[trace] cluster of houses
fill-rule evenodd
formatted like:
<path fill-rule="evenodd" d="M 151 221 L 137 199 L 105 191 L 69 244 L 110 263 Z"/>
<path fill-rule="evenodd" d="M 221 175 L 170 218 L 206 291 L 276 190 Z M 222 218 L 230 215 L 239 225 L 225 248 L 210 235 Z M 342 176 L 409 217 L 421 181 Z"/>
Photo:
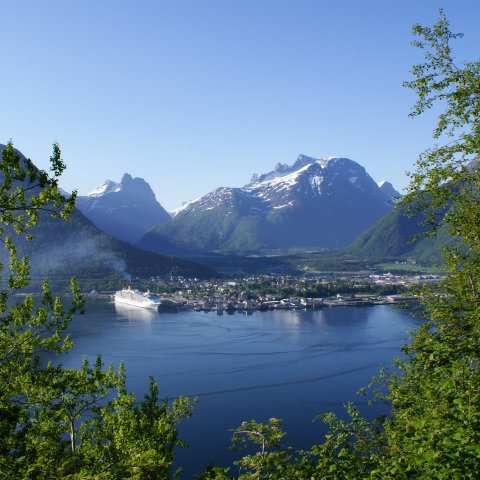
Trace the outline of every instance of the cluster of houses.
<path fill-rule="evenodd" d="M 202 280 L 195 278 L 176 277 L 164 278 L 152 278 L 150 289 L 159 293 L 165 305 L 177 309 L 192 309 L 200 311 L 244 311 L 286 309 L 312 309 L 342 306 L 367 306 L 381 304 L 397 303 L 416 299 L 406 293 L 410 287 L 418 283 L 435 282 L 441 279 L 441 275 L 397 275 L 390 273 L 383 274 L 349 274 L 323 276 L 305 275 L 298 277 L 282 275 L 255 275 L 242 278 Z M 320 292 L 319 286 L 328 286 L 329 295 L 321 298 L 309 295 L 308 292 L 316 291 Z M 380 294 L 383 287 L 394 286 L 388 294 Z"/>
<path fill-rule="evenodd" d="M 335 297 L 326 299 L 321 298 L 291 297 L 278 299 L 271 295 L 255 298 L 249 298 L 243 291 L 239 298 L 216 295 L 206 295 L 199 299 L 188 298 L 178 295 L 169 295 L 162 298 L 164 302 L 172 301 L 178 308 L 189 308 L 199 311 L 215 311 L 219 312 L 228 311 L 243 311 L 245 312 L 257 310 L 263 311 L 270 310 L 299 309 L 315 309 L 327 307 L 348 306 L 369 306 L 373 305 L 397 303 L 416 300 L 414 296 L 402 295 L 375 296 L 351 295 L 343 295 L 337 294 Z"/>

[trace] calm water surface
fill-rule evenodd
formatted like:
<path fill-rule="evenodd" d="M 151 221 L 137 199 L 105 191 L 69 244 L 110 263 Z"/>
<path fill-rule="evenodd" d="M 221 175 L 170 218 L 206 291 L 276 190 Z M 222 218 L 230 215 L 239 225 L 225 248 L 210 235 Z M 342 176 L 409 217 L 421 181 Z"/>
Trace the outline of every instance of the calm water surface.
<path fill-rule="evenodd" d="M 264 421 L 271 417 L 283 418 L 288 431 L 287 442 L 298 448 L 305 448 L 320 440 L 325 428 L 321 422 L 311 422 L 314 416 L 327 410 L 343 414 L 343 402 L 354 401 L 368 414 L 375 415 L 379 411 L 367 407 L 365 399 L 356 395 L 357 390 L 366 384 L 381 364 L 388 364 L 400 351 L 400 346 L 408 337 L 407 331 L 419 325 L 407 312 L 390 306 L 328 308 L 314 311 L 278 311 L 228 315 L 192 311 L 168 314 L 147 311 L 133 307 L 116 305 L 109 299 L 89 299 L 86 315 L 77 317 L 69 328 L 76 346 L 62 361 L 65 366 L 80 366 L 83 355 L 93 359 L 97 353 L 102 353 L 105 362 L 117 366 L 121 360 L 125 361 L 129 388 L 142 398 L 151 375 L 158 381 L 161 396 L 197 395 L 200 400 L 192 419 L 185 421 L 180 428 L 181 438 L 191 443 L 189 448 L 179 450 L 175 462 L 184 468 L 184 478 L 190 478 L 209 462 L 228 465 L 239 455 L 229 451 L 231 431 L 244 420 L 253 419 Z"/>

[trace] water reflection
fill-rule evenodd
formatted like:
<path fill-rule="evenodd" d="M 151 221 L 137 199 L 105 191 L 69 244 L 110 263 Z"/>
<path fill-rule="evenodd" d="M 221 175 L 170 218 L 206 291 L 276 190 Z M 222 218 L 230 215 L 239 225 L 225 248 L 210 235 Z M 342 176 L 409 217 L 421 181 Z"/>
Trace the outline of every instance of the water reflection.
<path fill-rule="evenodd" d="M 129 323 L 130 322 L 140 321 L 149 323 L 160 315 L 157 310 L 137 307 L 124 304 L 114 303 L 116 313 L 128 319 Z"/>
<path fill-rule="evenodd" d="M 361 324 L 368 323 L 370 317 L 373 310 L 369 311 L 365 310 L 365 307 L 336 307 L 311 310 L 304 310 L 300 309 L 290 310 L 273 310 L 268 312 L 275 321 L 280 323 L 299 326 L 309 324 L 328 326 L 343 327 L 350 324 Z"/>
<path fill-rule="evenodd" d="M 288 310 L 284 311 L 276 310 L 273 316 L 276 320 L 288 324 L 295 325 L 299 325 L 305 321 L 305 312 L 297 310 Z"/>
<path fill-rule="evenodd" d="M 305 448 L 316 442 L 323 431 L 318 423 L 312 424 L 312 417 L 322 411 L 332 409 L 341 416 L 343 402 L 356 400 L 355 392 L 370 381 L 381 363 L 387 365 L 398 353 L 407 330 L 417 324 L 406 312 L 386 306 L 376 306 L 371 308 L 339 307 L 316 310 L 284 310 L 263 312 L 251 311 L 217 316 L 217 312 L 208 313 L 189 311 L 168 314 L 114 303 L 109 300 L 88 300 L 86 316 L 75 318 L 69 329 L 75 344 L 73 351 L 64 358 L 65 365 L 79 366 L 83 355 L 93 359 L 97 352 L 102 352 L 105 363 L 117 364 L 125 359 L 129 387 L 141 399 L 148 386 L 149 374 L 159 381 L 161 396 L 200 395 L 200 400 L 193 418 L 181 425 L 181 437 L 189 442 L 191 447 L 178 453 L 178 464 L 184 467 L 184 478 L 193 478 L 209 459 L 218 465 L 234 459 L 228 449 L 231 430 L 247 419 L 254 418 L 260 421 L 273 417 L 283 418 L 288 426 L 289 442 L 298 448 Z M 205 431 L 209 431 L 209 441 L 205 442 Z"/>

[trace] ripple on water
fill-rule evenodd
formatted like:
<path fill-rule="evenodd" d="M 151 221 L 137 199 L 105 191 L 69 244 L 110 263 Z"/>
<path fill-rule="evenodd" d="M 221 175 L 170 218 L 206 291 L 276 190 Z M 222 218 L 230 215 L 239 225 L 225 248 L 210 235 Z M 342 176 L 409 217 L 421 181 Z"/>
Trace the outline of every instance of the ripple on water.
<path fill-rule="evenodd" d="M 181 394 L 198 395 L 201 401 L 193 418 L 181 426 L 182 437 L 190 442 L 191 447 L 179 454 L 179 461 L 185 468 L 185 478 L 192 478 L 210 459 L 218 464 L 231 461 L 232 457 L 228 450 L 230 430 L 246 419 L 266 420 L 271 417 L 284 418 L 288 428 L 290 442 L 301 449 L 320 439 L 323 426 L 317 422 L 312 424 L 312 417 L 325 409 L 332 409 L 341 415 L 343 402 L 355 399 L 355 392 L 367 383 L 381 364 L 388 364 L 400 351 L 400 346 L 408 336 L 407 331 L 419 324 L 406 311 L 384 306 L 365 308 L 335 308 L 316 311 L 290 311 L 256 312 L 248 316 L 240 314 L 218 316 L 214 313 L 186 312 L 171 314 L 119 310 L 110 301 L 88 302 L 86 315 L 75 319 L 70 328 L 75 344 L 74 350 L 62 360 L 66 366 L 79 366 L 83 355 L 93 358 L 98 351 L 103 354 L 105 363 L 125 361 L 129 387 L 142 398 L 151 375 L 158 379 L 161 394 L 171 398 Z M 366 398 L 358 398 L 356 403 L 366 409 Z M 207 431 L 210 441 L 203 442 Z"/>

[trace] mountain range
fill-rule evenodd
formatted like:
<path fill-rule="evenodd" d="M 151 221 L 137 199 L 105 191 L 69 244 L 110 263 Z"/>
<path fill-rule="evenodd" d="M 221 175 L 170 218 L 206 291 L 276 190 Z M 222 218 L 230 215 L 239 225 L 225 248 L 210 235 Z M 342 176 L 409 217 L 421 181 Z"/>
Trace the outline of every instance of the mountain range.
<path fill-rule="evenodd" d="M 11 228 L 6 231 L 13 236 L 19 255 L 27 255 L 30 261 L 32 277 L 67 279 L 73 275 L 82 278 L 90 278 L 105 279 L 110 276 L 126 281 L 133 276 L 141 277 L 174 275 L 195 276 L 201 278 L 210 278 L 216 275 L 212 268 L 187 260 L 146 251 L 111 236 L 97 227 L 76 208 L 69 221 L 53 217 L 44 212 L 40 216 L 39 223 L 29 231 L 35 236 L 31 242 L 22 235 L 16 235 Z M 6 262 L 5 252 L 0 250 L 1 261 Z M 6 146 L 0 144 L 0 154 Z M 39 192 L 38 187 L 30 193 Z M 25 158 L 21 153 L 17 151 L 21 158 Z"/>
<path fill-rule="evenodd" d="M 240 188 L 219 188 L 183 206 L 172 220 L 156 227 L 144 235 L 138 244 L 142 248 L 163 253 L 196 252 L 211 251 L 240 254 L 264 252 L 277 249 L 312 248 L 341 248 L 352 242 L 356 237 L 390 209 L 394 203 L 393 195 L 398 194 L 390 184 L 377 185 L 361 165 L 347 158 L 315 158 L 301 154 L 292 165 L 279 164 L 270 172 L 252 177 L 250 183 Z"/>
<path fill-rule="evenodd" d="M 282 268 L 277 257 L 264 257 L 276 262 L 261 262 L 257 255 L 297 249 L 313 251 L 336 249 L 335 258 L 353 258 L 365 261 L 398 258 L 415 258 L 428 261 L 439 260 L 440 247 L 450 240 L 441 233 L 437 239 L 426 239 L 416 244 L 409 243 L 411 236 L 422 231 L 417 219 L 406 218 L 400 208 L 393 208 L 400 195 L 389 182 L 375 183 L 362 166 L 348 158 L 316 158 L 300 155 L 292 165 L 278 164 L 272 171 L 259 175 L 255 174 L 247 185 L 237 188 L 219 188 L 183 206 L 172 219 L 159 203 L 147 182 L 125 173 L 119 183 L 107 180 L 89 194 L 78 199 L 78 209 L 69 222 L 44 216 L 34 230 L 36 238 L 33 243 L 18 239 L 19 253 L 30 255 L 33 276 L 99 278 L 111 276 L 127 279 L 132 275 L 144 278 L 155 275 L 216 276 L 212 269 L 196 262 L 171 256 L 176 255 L 193 258 L 226 272 L 248 270 L 260 262 L 267 269 Z M 247 258 L 244 254 L 255 254 Z"/>

